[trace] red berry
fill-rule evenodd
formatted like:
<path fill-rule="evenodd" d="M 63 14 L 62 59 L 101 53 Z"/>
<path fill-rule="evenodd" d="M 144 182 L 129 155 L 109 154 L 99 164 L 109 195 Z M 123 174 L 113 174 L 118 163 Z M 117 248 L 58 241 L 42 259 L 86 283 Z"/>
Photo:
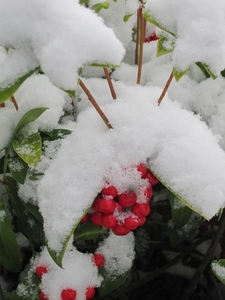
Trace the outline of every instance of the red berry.
<path fill-rule="evenodd" d="M 148 37 L 144 39 L 144 43 L 150 43 L 151 40 L 150 37 Z"/>
<path fill-rule="evenodd" d="M 90 219 L 90 220 L 92 223 L 93 224 L 96 226 L 101 226 L 102 224 L 101 220 L 102 216 L 103 215 L 99 212 L 95 212 L 91 214 Z"/>
<path fill-rule="evenodd" d="M 108 214 L 114 212 L 114 211 L 116 207 L 116 203 L 112 198 L 108 198 L 104 197 L 105 198 L 100 199 L 98 203 L 98 209 L 103 213 Z"/>
<path fill-rule="evenodd" d="M 225 251 L 222 251 L 220 254 L 220 259 L 225 259 Z"/>
<path fill-rule="evenodd" d="M 117 196 L 118 192 L 115 186 L 111 185 L 107 185 L 109 186 L 104 187 L 101 192 L 103 196 L 112 196 L 114 198 Z"/>
<path fill-rule="evenodd" d="M 153 194 L 153 191 L 152 186 L 147 186 L 144 192 L 144 195 L 148 203 L 149 203 L 151 198 Z"/>
<path fill-rule="evenodd" d="M 126 228 L 121 224 L 117 224 L 116 226 L 112 228 L 113 233 L 116 235 L 122 236 L 127 235 L 130 231 L 131 230 Z"/>
<path fill-rule="evenodd" d="M 124 227 L 130 230 L 135 230 L 139 225 L 139 223 L 138 218 L 132 217 L 133 216 L 129 216 L 124 219 L 124 224 L 123 222 Z"/>
<path fill-rule="evenodd" d="M 76 294 L 77 294 L 75 290 L 70 288 L 66 289 L 63 289 L 61 293 L 61 299 L 64 300 L 74 300 L 76 298 Z"/>
<path fill-rule="evenodd" d="M 138 218 L 139 226 L 143 226 L 146 221 L 146 217 L 141 217 L 143 218 Z"/>
<path fill-rule="evenodd" d="M 99 201 L 103 198 L 100 196 L 98 196 L 94 201 L 92 205 L 92 207 L 95 211 L 99 211 L 99 205 L 98 207 L 99 203 Z"/>
<path fill-rule="evenodd" d="M 48 300 L 48 298 L 41 290 L 39 295 L 41 300 Z"/>
<path fill-rule="evenodd" d="M 122 206 L 118 203 L 116 203 L 116 206 L 115 211 L 120 212 L 122 211 Z"/>
<path fill-rule="evenodd" d="M 148 203 L 139 203 L 135 204 L 132 208 L 132 212 L 137 216 L 140 218 L 145 217 L 150 213 L 150 207 Z"/>
<path fill-rule="evenodd" d="M 101 217 L 102 224 L 105 228 L 109 228 L 108 229 L 113 227 L 117 225 L 118 222 L 116 218 L 113 214 L 113 213 L 109 214 L 102 214 L 102 219 Z"/>
<path fill-rule="evenodd" d="M 38 266 L 37 266 L 35 270 L 36 275 L 41 279 L 43 275 L 44 274 L 48 273 L 48 270 L 46 266 L 42 265 Z"/>
<path fill-rule="evenodd" d="M 141 174 L 141 178 L 143 178 L 145 175 L 147 171 L 147 169 L 145 165 L 143 164 L 139 164 L 137 167 L 138 172 L 142 173 Z"/>
<path fill-rule="evenodd" d="M 90 299 L 94 296 L 95 292 L 95 288 L 93 287 L 87 287 L 86 292 L 85 296 L 86 294 L 86 299 Z"/>
<path fill-rule="evenodd" d="M 80 223 L 82 223 L 86 222 L 89 218 L 89 214 L 87 212 L 82 218 L 80 221 Z"/>
<path fill-rule="evenodd" d="M 158 183 L 158 179 L 149 171 L 147 171 L 147 172 L 143 178 L 146 179 L 148 179 L 149 183 L 153 186 L 157 184 Z"/>
<path fill-rule="evenodd" d="M 105 261 L 105 260 L 104 256 L 100 253 L 94 253 L 93 256 L 93 261 L 98 268 L 102 267 L 104 265 Z"/>
<path fill-rule="evenodd" d="M 154 33 L 150 36 L 150 40 L 153 41 L 158 40 L 160 38 Z"/>
<path fill-rule="evenodd" d="M 137 195 L 133 192 L 126 192 L 124 193 L 123 193 L 118 196 L 118 200 L 119 202 L 122 206 L 123 207 L 128 207 L 133 206 L 136 202 L 137 199 Z"/>

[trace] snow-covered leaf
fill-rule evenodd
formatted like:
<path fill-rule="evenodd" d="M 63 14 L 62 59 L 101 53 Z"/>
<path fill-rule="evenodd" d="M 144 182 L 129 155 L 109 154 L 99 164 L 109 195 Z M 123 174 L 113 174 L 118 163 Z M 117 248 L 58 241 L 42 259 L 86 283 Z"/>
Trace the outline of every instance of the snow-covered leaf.
<path fill-rule="evenodd" d="M 28 166 L 27 163 L 22 160 L 19 156 L 15 155 L 16 156 L 10 157 L 8 159 L 8 166 L 11 173 L 14 178 L 17 181 L 21 184 L 24 184 L 24 182 L 26 178 Z"/>
<path fill-rule="evenodd" d="M 94 4 L 96 5 L 93 5 L 91 9 L 97 13 L 102 9 L 108 9 L 109 7 L 109 2 L 107 1 L 103 1 L 105 2 L 101 2 Z"/>
<path fill-rule="evenodd" d="M 157 43 L 157 55 L 158 57 L 172 52 L 174 48 L 174 46 L 173 44 L 171 48 L 169 48 L 165 47 L 165 44 L 169 42 L 171 42 L 165 37 L 160 37 Z"/>
<path fill-rule="evenodd" d="M 77 229 L 74 234 L 74 239 L 77 240 L 81 239 L 82 240 L 93 240 L 97 239 L 100 232 L 101 232 L 102 228 L 101 226 L 96 226 L 92 224 L 92 223 L 88 221 L 80 225 Z"/>
<path fill-rule="evenodd" d="M 39 133 L 35 133 L 31 135 L 25 136 L 25 137 L 18 132 L 13 141 L 13 148 L 14 150 L 17 154 L 27 165 L 35 167 L 39 161 L 41 157 L 42 151 L 42 141 Z"/>
<path fill-rule="evenodd" d="M 216 260 L 212 261 L 211 266 L 213 272 L 216 277 L 225 285 L 225 259 L 221 259 L 217 261 Z"/>

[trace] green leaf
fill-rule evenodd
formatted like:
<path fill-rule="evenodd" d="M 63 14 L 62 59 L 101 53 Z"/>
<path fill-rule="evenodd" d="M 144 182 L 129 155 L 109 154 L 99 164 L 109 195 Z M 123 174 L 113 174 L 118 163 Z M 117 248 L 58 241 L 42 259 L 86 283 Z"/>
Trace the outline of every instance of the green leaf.
<path fill-rule="evenodd" d="M 156 53 L 157 51 L 157 57 L 167 54 L 171 53 L 174 49 L 175 44 L 174 43 L 173 41 L 171 44 L 171 42 L 168 38 L 164 37 L 160 37 L 158 41 L 157 42 L 157 48 Z M 166 43 L 171 45 L 171 48 L 165 47 Z"/>
<path fill-rule="evenodd" d="M 74 90 L 62 90 L 65 92 L 70 96 L 74 98 L 76 97 L 76 91 Z"/>
<path fill-rule="evenodd" d="M 171 193 L 169 195 L 169 200 L 172 213 L 173 221 L 173 229 L 178 229 L 184 226 L 189 220 L 191 216 L 192 212 L 192 210 L 181 202 L 178 198 Z"/>
<path fill-rule="evenodd" d="M 203 218 L 198 214 L 194 212 L 192 212 L 191 216 L 188 222 L 182 227 L 178 229 L 174 229 L 169 223 L 169 227 L 167 231 L 167 234 L 169 238 L 171 245 L 175 247 L 185 240 L 188 240 L 199 228 L 203 221 Z"/>
<path fill-rule="evenodd" d="M 8 166 L 11 174 L 15 180 L 21 184 L 24 184 L 26 178 L 28 166 L 20 157 L 16 155 L 17 156 L 9 157 L 8 160 Z"/>
<path fill-rule="evenodd" d="M 36 68 L 28 72 L 22 76 L 13 80 L 6 88 L 0 88 L 0 103 L 2 103 L 8 99 L 14 94 L 24 81 L 39 69 L 39 67 Z"/>
<path fill-rule="evenodd" d="M 103 278 L 101 285 L 98 290 L 100 297 L 104 297 L 105 296 L 111 292 L 116 289 L 126 280 L 129 275 L 130 271 L 124 273 L 115 277 L 111 277 L 106 271 L 104 268 L 100 268 L 102 269 L 99 269 L 99 273 Z"/>
<path fill-rule="evenodd" d="M 178 71 L 177 69 L 173 68 L 173 74 L 176 81 L 179 81 L 184 74 L 185 76 L 185 73 L 187 73 L 189 69 L 187 69 L 183 71 Z"/>
<path fill-rule="evenodd" d="M 20 120 L 17 125 L 13 132 L 11 139 L 6 149 L 5 155 L 4 166 L 4 175 L 6 178 L 6 172 L 8 164 L 8 159 L 9 153 L 11 149 L 12 144 L 17 133 L 21 128 L 27 124 L 36 120 L 47 108 L 46 108 L 40 107 L 42 108 L 36 108 L 32 109 L 25 114 L 24 115 Z"/>
<path fill-rule="evenodd" d="M 215 80 L 217 77 L 209 68 L 206 64 L 199 62 L 194 63 L 196 64 L 207 78 L 211 77 L 211 78 Z"/>
<path fill-rule="evenodd" d="M 30 166 L 31 166 L 35 167 L 39 161 L 41 157 L 42 151 L 42 141 L 39 133 L 38 132 L 31 135 L 24 137 L 23 135 L 17 134 L 13 141 L 13 148 L 14 150 L 17 154 L 24 162 Z"/>
<path fill-rule="evenodd" d="M 23 202 L 24 205 L 29 212 L 42 224 L 43 224 L 43 218 L 39 210 L 39 207 L 38 206 L 28 202 L 29 203 L 25 203 Z"/>
<path fill-rule="evenodd" d="M 107 64 L 103 64 L 94 62 L 94 63 L 89 64 L 89 66 L 95 67 L 108 68 L 118 68 L 121 66 L 119 65 L 115 65 Z"/>
<path fill-rule="evenodd" d="M 129 17 L 131 17 L 135 14 L 133 13 L 131 14 L 126 15 L 123 17 L 123 21 L 126 22 L 131 18 Z"/>
<path fill-rule="evenodd" d="M 15 234 L 13 231 L 8 214 L 5 208 L 3 197 L 1 197 L 0 200 L 0 263 L 3 267 L 9 271 L 14 272 L 18 272 L 21 270 L 22 264 L 22 256 L 19 248 L 17 243 Z"/>
<path fill-rule="evenodd" d="M 91 9 L 95 11 L 96 13 L 100 13 L 98 12 L 102 9 L 108 9 L 109 7 L 109 2 L 107 1 L 103 1 L 105 2 L 96 3 L 98 4 L 93 5 Z"/>
<path fill-rule="evenodd" d="M 55 129 L 50 132 L 44 132 L 42 133 L 46 136 L 42 136 L 42 140 L 54 141 L 55 140 L 64 138 L 65 136 L 71 134 L 72 131 L 65 129 Z"/>
<path fill-rule="evenodd" d="M 217 278 L 225 285 L 225 259 L 220 259 L 219 261 L 213 260 L 215 261 L 212 261 L 211 265 L 212 271 Z"/>
<path fill-rule="evenodd" d="M 153 16 L 152 17 L 149 10 L 143 10 L 143 14 L 142 12 L 144 18 L 149 22 L 159 28 L 165 31 L 175 37 L 177 36 L 172 32 L 162 25 L 157 21 L 155 20 Z"/>
<path fill-rule="evenodd" d="M 10 202 L 15 212 L 17 217 L 19 218 L 21 214 L 22 214 L 25 209 L 25 207 L 18 196 L 18 191 L 17 182 L 14 178 L 7 176 L 6 178 L 7 184 L 5 185 L 7 192 L 8 193 Z"/>
<path fill-rule="evenodd" d="M 11 300 L 38 300 L 40 299 L 39 295 L 40 291 L 40 288 L 39 287 L 41 282 L 39 278 L 33 273 L 29 272 L 28 274 L 22 281 L 12 295 L 10 299 Z"/>
<path fill-rule="evenodd" d="M 91 223 L 91 222 L 88 221 L 80 225 L 77 229 L 74 234 L 74 238 L 77 240 L 93 240 L 97 239 L 99 234 L 101 231 L 102 227 L 100 226 L 96 226 Z"/>

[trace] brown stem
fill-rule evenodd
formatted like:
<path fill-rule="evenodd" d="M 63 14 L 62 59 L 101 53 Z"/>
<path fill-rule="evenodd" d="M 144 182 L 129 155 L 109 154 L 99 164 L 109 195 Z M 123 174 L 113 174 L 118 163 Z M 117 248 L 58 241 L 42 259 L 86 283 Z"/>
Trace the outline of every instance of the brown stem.
<path fill-rule="evenodd" d="M 13 94 L 11 97 L 12 98 L 10 98 L 14 105 L 16 110 L 20 109 L 19 108 L 19 107 L 15 98 Z"/>
<path fill-rule="evenodd" d="M 167 82 L 166 83 L 166 84 L 158 100 L 158 104 L 159 106 L 162 101 L 171 83 L 174 76 L 173 73 L 173 71 L 172 71 Z"/>
<path fill-rule="evenodd" d="M 140 34 L 140 14 L 139 10 L 140 12 L 140 7 L 137 11 L 137 20 L 136 35 L 136 41 L 135 56 L 135 62 L 136 66 L 138 64 L 139 50 Z"/>
<path fill-rule="evenodd" d="M 190 296 L 194 290 L 199 281 L 202 274 L 212 258 L 216 248 L 218 244 L 225 229 L 225 210 L 222 215 L 220 225 L 214 238 L 211 243 L 202 261 L 198 267 L 189 285 L 185 291 L 181 299 L 179 300 L 188 300 Z"/>
<path fill-rule="evenodd" d="M 104 70 L 105 75 L 110 89 L 111 94 L 113 99 L 116 100 L 117 98 L 114 88 L 113 84 L 111 79 L 107 68 L 103 68 Z"/>
<path fill-rule="evenodd" d="M 0 107 L 5 107 L 5 103 L 4 102 L 0 104 Z"/>
<path fill-rule="evenodd" d="M 140 32 L 139 43 L 140 47 L 139 49 L 138 66 L 137 83 L 138 84 L 142 83 L 141 82 L 142 71 L 143 57 L 143 46 L 145 34 L 145 29 L 146 23 L 143 17 L 142 12 L 142 8 L 140 8 L 139 17 L 140 21 L 139 22 Z"/>
<path fill-rule="evenodd" d="M 94 107 L 106 125 L 109 129 L 112 129 L 112 127 L 104 113 L 101 109 L 100 107 L 89 90 L 80 78 L 79 83 L 80 85 L 83 90 Z"/>

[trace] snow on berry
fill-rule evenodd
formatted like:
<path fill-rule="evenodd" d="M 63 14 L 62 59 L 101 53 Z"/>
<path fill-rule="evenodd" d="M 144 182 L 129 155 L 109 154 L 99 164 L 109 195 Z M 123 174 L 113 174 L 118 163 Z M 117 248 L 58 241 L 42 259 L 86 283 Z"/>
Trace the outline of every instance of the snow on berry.
<path fill-rule="evenodd" d="M 46 266 L 44 265 L 39 265 L 41 266 L 37 266 L 35 270 L 36 275 L 41 279 L 44 274 L 48 273 L 48 270 Z"/>
<path fill-rule="evenodd" d="M 110 232 L 110 235 L 101 243 L 96 251 L 98 251 L 104 255 L 105 261 L 103 268 L 104 268 L 110 277 L 115 278 L 120 275 L 126 273 L 131 267 L 135 256 L 134 247 L 134 236 L 132 232 L 124 236 L 118 236 Z"/>

